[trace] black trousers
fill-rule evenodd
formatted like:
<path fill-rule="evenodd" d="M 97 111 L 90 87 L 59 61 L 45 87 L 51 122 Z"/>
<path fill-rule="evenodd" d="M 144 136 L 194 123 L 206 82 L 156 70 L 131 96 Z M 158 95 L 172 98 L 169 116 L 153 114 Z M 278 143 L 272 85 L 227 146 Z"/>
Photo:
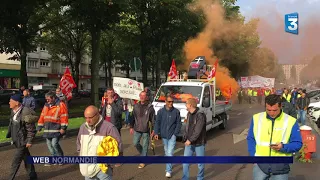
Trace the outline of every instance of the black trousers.
<path fill-rule="evenodd" d="M 120 135 L 121 138 L 121 128 L 119 128 L 118 131 Z M 119 156 L 123 156 L 123 151 L 121 152 L 119 152 Z"/>
<path fill-rule="evenodd" d="M 30 153 L 28 148 L 24 147 L 18 147 L 20 148 L 16 148 L 16 151 L 13 157 L 12 163 L 11 167 L 10 180 L 13 180 L 15 177 L 19 169 L 21 162 L 24 161 L 25 168 L 27 171 L 29 178 L 33 180 L 33 179 L 37 179 L 37 175 L 35 171 L 35 168 L 33 164 L 28 164 L 27 159 L 28 156 L 30 156 Z"/>

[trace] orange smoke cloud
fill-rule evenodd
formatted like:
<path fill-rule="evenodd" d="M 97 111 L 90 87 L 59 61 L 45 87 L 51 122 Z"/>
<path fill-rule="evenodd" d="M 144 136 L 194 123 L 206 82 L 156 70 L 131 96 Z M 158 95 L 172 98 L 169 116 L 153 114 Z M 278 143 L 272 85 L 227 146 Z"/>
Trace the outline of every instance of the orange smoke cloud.
<path fill-rule="evenodd" d="M 194 10 L 202 10 L 206 18 L 207 23 L 203 31 L 198 34 L 195 38 L 188 40 L 185 44 L 184 49 L 186 60 L 184 64 L 186 70 L 190 63 L 195 57 L 200 56 L 205 56 L 208 64 L 213 65 L 218 58 L 219 57 L 215 57 L 212 46 L 217 38 L 228 35 L 228 36 L 234 34 L 236 24 L 230 23 L 224 19 L 224 9 L 219 3 L 215 2 L 213 4 L 212 0 L 197 0 L 189 7 Z M 217 69 L 216 78 L 216 85 L 222 92 L 225 97 L 230 99 L 229 93 L 230 87 L 233 95 L 236 95 L 239 88 L 237 81 L 231 77 L 228 69 L 219 65 Z"/>
<path fill-rule="evenodd" d="M 319 14 L 310 15 L 310 18 L 306 20 L 300 19 L 299 24 L 299 35 L 295 35 L 285 32 L 284 27 L 284 18 L 285 12 L 282 13 L 278 11 L 275 3 L 267 3 L 260 7 L 256 8 L 256 12 L 253 12 L 253 17 L 257 17 L 260 19 L 258 27 L 258 32 L 262 40 L 261 46 L 266 47 L 272 50 L 278 58 L 281 63 L 291 64 L 300 63 L 304 63 L 307 59 L 311 59 L 319 53 L 320 41 L 320 33 L 317 32 L 320 27 L 320 21 L 314 20 L 319 18 Z M 303 1 L 297 1 L 295 6 L 301 6 Z M 300 13 L 300 17 L 302 17 L 306 14 Z M 261 16 L 261 14 L 266 14 L 265 16 Z"/>

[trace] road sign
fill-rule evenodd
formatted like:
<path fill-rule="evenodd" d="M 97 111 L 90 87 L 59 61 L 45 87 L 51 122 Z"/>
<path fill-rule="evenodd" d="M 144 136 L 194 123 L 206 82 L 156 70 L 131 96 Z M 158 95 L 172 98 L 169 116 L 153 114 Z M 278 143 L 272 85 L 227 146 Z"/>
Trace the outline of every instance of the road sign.
<path fill-rule="evenodd" d="M 130 67 L 132 71 L 139 71 L 141 69 L 141 65 L 142 65 L 141 61 L 139 57 L 134 57 L 134 59 L 130 61 Z"/>

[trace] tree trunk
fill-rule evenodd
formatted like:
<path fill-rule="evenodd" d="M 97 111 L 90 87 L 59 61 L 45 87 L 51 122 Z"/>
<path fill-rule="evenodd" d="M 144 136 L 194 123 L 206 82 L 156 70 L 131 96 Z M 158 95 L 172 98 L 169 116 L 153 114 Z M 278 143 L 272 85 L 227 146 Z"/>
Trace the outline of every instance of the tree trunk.
<path fill-rule="evenodd" d="M 26 43 L 25 43 L 21 41 L 19 42 L 20 48 L 20 60 L 21 64 L 20 71 L 20 87 L 15 87 L 20 89 L 21 86 L 25 86 L 26 89 L 28 89 L 28 78 L 26 69 L 27 63 L 26 65 L 27 60 Z"/>
<path fill-rule="evenodd" d="M 156 87 L 155 82 L 155 72 L 156 64 L 154 61 L 152 64 L 152 84 L 155 88 Z"/>
<path fill-rule="evenodd" d="M 108 74 L 107 61 L 105 61 L 104 65 L 105 69 L 104 67 L 105 71 L 105 85 L 107 88 L 108 84 Z"/>
<path fill-rule="evenodd" d="M 78 93 L 79 85 L 79 77 L 80 79 L 79 75 L 80 75 L 79 71 L 80 71 L 79 67 L 81 60 L 81 52 L 76 52 L 75 55 L 75 68 L 74 66 L 75 70 L 75 82 L 77 86 L 77 88 L 75 90 L 76 93 Z"/>
<path fill-rule="evenodd" d="M 162 49 L 163 39 L 161 39 L 159 44 L 157 57 L 157 61 L 156 76 L 156 87 L 159 87 L 161 83 L 161 61 Z"/>
<path fill-rule="evenodd" d="M 92 39 L 91 41 L 92 51 L 91 70 L 91 103 L 97 107 L 99 106 L 99 90 L 98 92 L 99 86 L 99 65 L 100 59 L 99 61 L 100 55 L 100 47 L 101 29 L 99 28 L 92 28 L 90 32 L 91 34 Z"/>
<path fill-rule="evenodd" d="M 148 82 L 147 73 L 148 72 L 147 68 L 148 68 L 146 60 L 146 48 L 143 40 L 140 41 L 141 55 L 141 61 L 142 77 L 142 81 L 145 87 L 146 87 Z"/>
<path fill-rule="evenodd" d="M 112 59 L 109 55 L 108 60 L 108 68 L 107 66 L 108 72 L 108 87 L 112 87 Z"/>
<path fill-rule="evenodd" d="M 126 70 L 126 78 L 130 78 L 130 67 L 131 66 L 127 65 Z"/>

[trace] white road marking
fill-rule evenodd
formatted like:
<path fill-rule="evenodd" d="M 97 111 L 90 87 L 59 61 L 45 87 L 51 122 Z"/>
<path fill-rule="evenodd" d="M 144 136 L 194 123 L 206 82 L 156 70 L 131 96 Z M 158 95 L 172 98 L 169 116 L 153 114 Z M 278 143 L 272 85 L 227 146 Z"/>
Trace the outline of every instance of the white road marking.
<path fill-rule="evenodd" d="M 236 115 L 241 115 L 242 113 L 241 112 Z"/>

